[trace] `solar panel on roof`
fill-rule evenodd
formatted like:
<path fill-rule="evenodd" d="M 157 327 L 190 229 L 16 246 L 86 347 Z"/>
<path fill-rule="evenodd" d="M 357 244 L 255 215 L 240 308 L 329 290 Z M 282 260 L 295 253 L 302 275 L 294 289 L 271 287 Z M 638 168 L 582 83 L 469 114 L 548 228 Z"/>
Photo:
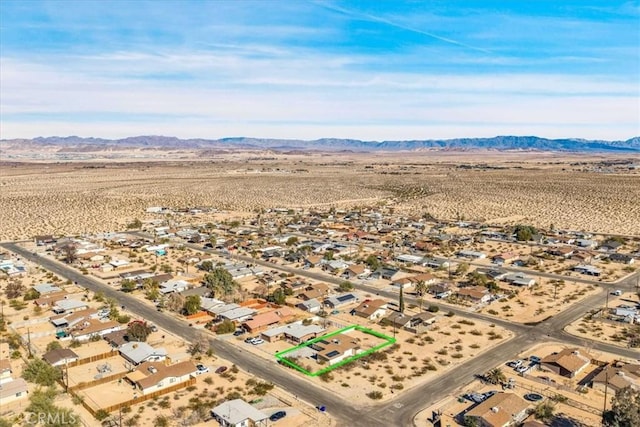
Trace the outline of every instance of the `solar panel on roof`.
<path fill-rule="evenodd" d="M 327 355 L 327 357 L 331 358 L 339 355 L 341 353 L 338 351 L 334 350 L 330 352 Z"/>
<path fill-rule="evenodd" d="M 338 296 L 337 299 L 338 301 L 343 302 L 353 298 L 353 296 L 351 295 L 341 295 L 343 296 Z"/>

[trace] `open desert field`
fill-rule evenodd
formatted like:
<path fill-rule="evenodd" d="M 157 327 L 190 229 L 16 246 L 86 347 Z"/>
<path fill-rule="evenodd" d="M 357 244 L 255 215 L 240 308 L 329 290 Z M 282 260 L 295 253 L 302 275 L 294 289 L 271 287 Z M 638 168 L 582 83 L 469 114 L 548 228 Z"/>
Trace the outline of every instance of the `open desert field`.
<path fill-rule="evenodd" d="M 619 173 L 601 173 L 587 162 L 603 160 L 595 158 L 578 160 L 558 155 L 523 153 L 515 158 L 513 154 L 449 153 L 411 153 L 411 157 L 358 154 L 273 155 L 266 157 L 232 155 L 199 161 L 118 163 L 114 162 L 67 163 L 4 163 L 0 168 L 0 239 L 21 239 L 44 233 L 69 234 L 122 229 L 135 218 L 146 219 L 145 208 L 152 206 L 184 207 L 207 206 L 251 215 L 257 208 L 331 206 L 350 207 L 387 203 L 397 211 L 419 215 L 426 213 L 444 219 L 463 217 L 468 220 L 509 223 L 525 223 L 547 227 L 552 223 L 558 228 L 640 235 L 640 176 L 637 172 Z"/>

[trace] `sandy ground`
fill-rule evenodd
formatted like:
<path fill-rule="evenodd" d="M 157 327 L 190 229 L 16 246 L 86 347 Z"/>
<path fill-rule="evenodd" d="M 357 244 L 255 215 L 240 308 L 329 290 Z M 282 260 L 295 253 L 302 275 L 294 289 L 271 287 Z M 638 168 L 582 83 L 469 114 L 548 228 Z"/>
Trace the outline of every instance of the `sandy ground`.
<path fill-rule="evenodd" d="M 622 347 L 628 347 L 628 340 L 625 333 L 632 330 L 631 329 L 639 326 L 608 319 L 608 316 L 614 314 L 615 308 L 622 305 L 631 306 L 635 306 L 640 302 L 638 296 L 631 292 L 627 292 L 618 297 L 609 295 L 609 301 L 603 301 L 602 311 L 592 316 L 587 315 L 564 328 L 566 331 L 574 335 L 615 345 Z M 607 304 L 609 311 L 605 310 L 604 304 Z"/>
<path fill-rule="evenodd" d="M 1 239 L 18 239 L 46 233 L 70 234 L 121 229 L 135 218 L 148 219 L 144 208 L 151 206 L 205 206 L 249 212 L 262 207 L 330 206 L 374 205 L 381 200 L 388 200 L 401 212 L 420 214 L 426 212 L 440 218 L 463 216 L 467 219 L 503 222 L 524 222 L 546 227 L 553 221 L 556 227 L 624 234 L 640 234 L 640 206 L 636 202 L 640 193 L 640 175 L 607 174 L 585 171 L 586 167 L 571 166 L 561 156 L 553 166 L 523 155 L 519 164 L 498 160 L 499 156 L 489 156 L 483 160 L 504 164 L 504 170 L 464 169 L 457 166 L 478 159 L 464 156 L 434 157 L 424 154 L 411 157 L 411 162 L 377 156 L 324 156 L 276 157 L 272 160 L 246 160 L 240 163 L 237 157 L 224 161 L 181 163 L 38 164 L 5 164 L 0 170 L 0 207 Z"/>
<path fill-rule="evenodd" d="M 548 399 L 557 395 L 561 395 L 567 398 L 567 402 L 557 403 L 555 413 L 559 421 L 570 421 L 575 425 L 589 426 L 600 425 L 601 413 L 604 403 L 604 393 L 590 388 L 578 390 L 581 381 L 598 367 L 592 364 L 579 374 L 576 378 L 570 379 L 545 371 L 535 369 L 524 375 L 520 375 L 503 363 L 497 366 L 504 374 L 514 382 L 515 388 L 503 391 L 514 393 L 522 397 L 528 393 L 537 393 Z M 460 397 L 468 393 L 484 393 L 491 390 L 498 392 L 502 391 L 499 385 L 484 384 L 477 380 L 460 389 L 453 395 L 447 397 L 420 412 L 415 419 L 418 425 L 427 425 L 432 415 L 432 411 L 441 411 L 447 420 L 452 419 L 473 407 L 474 403 Z M 553 344 L 540 344 L 522 353 L 519 357 L 524 360 L 528 356 L 535 355 L 543 357 L 555 351 L 559 351 L 566 347 Z M 595 352 L 585 347 L 582 351 L 587 351 L 596 359 L 605 362 L 616 360 L 615 356 L 607 353 Z M 537 403 L 531 403 L 530 407 L 534 408 Z M 454 420 L 452 425 L 458 425 Z"/>
<path fill-rule="evenodd" d="M 298 375 L 343 396 L 355 405 L 365 405 L 371 403 L 372 399 L 368 394 L 372 392 L 381 392 L 380 396 L 374 399 L 383 401 L 455 368 L 486 349 L 512 337 L 509 332 L 490 324 L 477 321 L 470 321 L 459 316 L 448 317 L 443 312 L 434 325 L 424 332 L 416 334 L 403 330 L 395 329 L 390 326 L 383 326 L 349 314 L 349 307 L 340 309 L 340 314 L 329 316 L 328 332 L 353 324 L 359 324 L 398 339 L 396 345 L 379 350 L 383 355 L 383 360 L 366 362 L 356 361 L 339 368 L 323 378 L 319 377 L 309 378 L 298 372 L 291 370 L 292 374 Z M 226 339 L 249 351 L 271 360 L 274 353 L 292 347 L 291 343 L 281 341 L 254 346 L 243 342 L 244 337 L 226 337 Z M 309 359 L 301 358 L 298 362 L 314 371 L 321 366 Z M 406 314 L 411 315 L 413 311 L 407 309 Z"/>

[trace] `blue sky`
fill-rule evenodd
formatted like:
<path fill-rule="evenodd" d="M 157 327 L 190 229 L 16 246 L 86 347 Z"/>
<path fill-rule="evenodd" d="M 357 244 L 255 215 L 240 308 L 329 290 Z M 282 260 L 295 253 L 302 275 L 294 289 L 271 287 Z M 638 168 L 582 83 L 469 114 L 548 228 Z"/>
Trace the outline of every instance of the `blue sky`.
<path fill-rule="evenodd" d="M 640 0 L 434 1 L 167 1 L 52 1 L 2 0 L 0 7 L 0 130 L 2 138 L 79 135 L 113 138 L 149 134 L 211 138 L 238 136 L 310 139 L 328 137 L 387 140 L 528 135 L 598 139 L 626 139 L 640 134 Z"/>

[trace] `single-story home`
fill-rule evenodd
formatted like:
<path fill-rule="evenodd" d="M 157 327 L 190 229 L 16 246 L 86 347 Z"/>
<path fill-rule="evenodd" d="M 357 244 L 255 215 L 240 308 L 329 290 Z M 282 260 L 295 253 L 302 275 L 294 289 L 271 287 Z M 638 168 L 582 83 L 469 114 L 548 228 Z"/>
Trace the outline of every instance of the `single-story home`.
<path fill-rule="evenodd" d="M 78 300 L 72 299 L 61 299 L 54 303 L 52 310 L 55 314 L 71 313 L 75 311 L 87 309 L 88 305 L 86 302 Z"/>
<path fill-rule="evenodd" d="M 318 361 L 326 362 L 331 365 L 335 364 L 358 353 L 360 349 L 358 342 L 348 335 L 340 334 L 327 339 L 318 341 L 311 345 L 311 348 L 317 352 L 317 357 Z"/>
<path fill-rule="evenodd" d="M 10 381 L 2 383 L 0 386 L 0 407 L 3 407 L 14 401 L 27 397 L 28 393 L 27 382 L 21 378 L 17 378 Z"/>
<path fill-rule="evenodd" d="M 160 284 L 159 289 L 160 294 L 168 294 L 174 292 L 179 293 L 185 291 L 189 287 L 189 283 L 185 280 L 171 279 Z"/>
<path fill-rule="evenodd" d="M 499 392 L 490 397 L 470 410 L 465 415 L 466 418 L 470 418 L 475 420 L 477 425 L 481 427 L 505 427 L 518 424 L 524 420 L 527 416 L 527 410 L 530 404 L 514 393 L 505 393 Z"/>
<path fill-rule="evenodd" d="M 598 374 L 594 376 L 591 383 L 593 388 L 604 392 L 605 388 L 607 385 L 612 394 L 628 386 L 640 391 L 640 364 L 635 364 L 619 362 L 612 365 L 607 365 Z"/>
<path fill-rule="evenodd" d="M 358 264 L 354 265 L 350 265 L 342 274 L 342 278 L 349 279 L 361 278 L 365 277 L 370 274 L 370 270 L 366 265 L 362 264 Z"/>
<path fill-rule="evenodd" d="M 103 336 L 108 333 L 124 329 L 127 327 L 115 321 L 108 321 L 102 322 L 95 319 L 89 319 L 75 326 L 71 333 L 72 338 L 81 341 L 87 340 L 94 336 Z"/>
<path fill-rule="evenodd" d="M 122 357 L 135 365 L 138 365 L 144 362 L 156 362 L 165 360 L 167 356 L 167 351 L 163 348 L 155 348 L 144 342 L 130 341 L 132 342 L 127 342 L 121 345 L 118 349 Z"/>
<path fill-rule="evenodd" d="M 334 309 L 351 304 L 358 302 L 358 297 L 351 293 L 348 293 L 329 297 L 324 301 L 326 305 L 333 309 Z"/>
<path fill-rule="evenodd" d="M 547 249 L 547 253 L 554 256 L 558 256 L 562 257 L 567 258 L 571 257 L 574 253 L 576 249 L 566 246 L 561 246 L 557 247 L 554 247 Z"/>
<path fill-rule="evenodd" d="M 35 285 L 34 284 L 33 289 L 37 291 L 40 297 L 49 294 L 58 293 L 63 291 L 61 288 L 50 283 L 40 283 L 42 284 Z"/>
<path fill-rule="evenodd" d="M 264 340 L 271 342 L 278 341 L 284 339 L 297 343 L 301 343 L 317 337 L 326 330 L 321 326 L 312 324 L 308 325 L 305 325 L 299 322 L 268 329 L 260 334 Z"/>
<path fill-rule="evenodd" d="M 487 289 L 483 287 L 471 287 L 458 290 L 456 294 L 459 298 L 471 301 L 475 303 L 485 303 L 490 302 L 491 296 Z"/>
<path fill-rule="evenodd" d="M 248 403 L 241 399 L 235 399 L 226 401 L 215 407 L 211 411 L 213 418 L 218 422 L 221 427 L 240 427 L 263 426 L 267 425 L 268 416 Z"/>
<path fill-rule="evenodd" d="M 485 254 L 481 252 L 469 250 L 462 250 L 457 253 L 458 256 L 463 258 L 476 259 L 482 259 L 486 258 L 486 254 Z"/>
<path fill-rule="evenodd" d="M 197 369 L 193 361 L 188 360 L 171 365 L 166 365 L 162 362 L 145 362 L 139 365 L 137 369 L 127 374 L 125 378 L 145 395 L 187 381 L 196 375 Z"/>
<path fill-rule="evenodd" d="M 362 302 L 359 306 L 352 310 L 352 314 L 370 320 L 375 320 L 380 318 L 386 314 L 387 310 L 387 301 L 380 299 L 376 299 L 374 300 L 366 300 Z"/>
<path fill-rule="evenodd" d="M 320 311 L 321 309 L 321 305 L 319 301 L 315 298 L 310 299 L 297 304 L 297 307 L 302 310 L 306 311 L 310 313 L 316 313 Z"/>
<path fill-rule="evenodd" d="M 534 278 L 523 273 L 517 272 L 519 273 L 514 273 L 506 274 L 501 280 L 515 286 L 523 286 L 527 287 L 532 286 L 536 283 Z"/>
<path fill-rule="evenodd" d="M 600 276 L 602 272 L 601 270 L 591 265 L 587 265 L 581 264 L 573 267 L 573 270 L 582 274 L 594 276 Z"/>
<path fill-rule="evenodd" d="M 625 254 L 615 253 L 613 253 L 609 255 L 609 259 L 612 261 L 630 265 L 634 263 L 635 262 L 635 258 L 629 255 Z"/>
<path fill-rule="evenodd" d="M 285 322 L 293 317 L 293 312 L 287 307 L 281 307 L 275 310 L 262 313 L 253 316 L 248 320 L 242 323 L 242 327 L 247 331 L 253 333 L 258 332 L 274 325 Z"/>
<path fill-rule="evenodd" d="M 12 375 L 11 377 L 12 372 L 10 360 L 8 359 L 0 359 L 0 384 L 7 382 L 12 380 Z"/>
<path fill-rule="evenodd" d="M 540 369 L 550 371 L 562 376 L 573 378 L 590 365 L 592 358 L 589 354 L 580 351 L 576 348 L 563 349 L 561 352 L 555 352 L 543 358 L 540 363 Z"/>
<path fill-rule="evenodd" d="M 43 360 L 44 360 L 52 366 L 62 366 L 75 361 L 79 360 L 79 356 L 74 352 L 70 349 L 66 348 L 59 348 L 47 352 L 42 356 Z"/>
<path fill-rule="evenodd" d="M 506 252 L 499 254 L 492 257 L 492 262 L 499 265 L 508 264 L 513 262 L 518 259 L 519 259 L 519 255 L 517 253 L 511 252 Z"/>

